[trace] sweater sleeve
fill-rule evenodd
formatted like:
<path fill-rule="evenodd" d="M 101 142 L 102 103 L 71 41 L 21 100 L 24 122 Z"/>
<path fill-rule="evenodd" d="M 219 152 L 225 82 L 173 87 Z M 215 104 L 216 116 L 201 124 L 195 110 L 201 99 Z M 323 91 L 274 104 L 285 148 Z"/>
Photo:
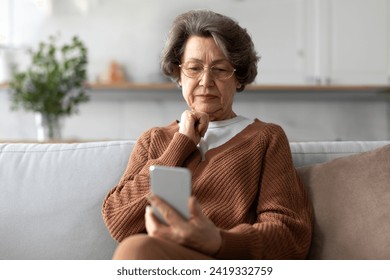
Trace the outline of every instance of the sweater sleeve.
<path fill-rule="evenodd" d="M 103 202 L 102 213 L 103 218 L 106 225 L 114 239 L 121 241 L 129 235 L 145 231 L 144 216 L 145 208 L 148 203 L 146 197 L 150 193 L 149 178 L 149 167 L 152 165 L 177 166 L 181 166 L 190 153 L 197 147 L 194 144 L 188 137 L 176 132 L 166 148 L 165 142 L 161 140 L 156 130 L 149 130 L 141 136 L 136 143 L 132 152 L 126 169 L 119 183 L 108 193 Z"/>
<path fill-rule="evenodd" d="M 277 126 L 273 126 L 270 138 L 266 145 L 266 149 L 262 164 L 259 185 L 259 192 L 256 211 L 256 222 L 252 224 L 241 224 L 229 230 L 221 230 L 222 246 L 215 257 L 225 259 L 301 259 L 306 257 L 310 246 L 312 233 L 312 207 L 305 189 L 293 165 L 289 144 L 283 130 Z"/>

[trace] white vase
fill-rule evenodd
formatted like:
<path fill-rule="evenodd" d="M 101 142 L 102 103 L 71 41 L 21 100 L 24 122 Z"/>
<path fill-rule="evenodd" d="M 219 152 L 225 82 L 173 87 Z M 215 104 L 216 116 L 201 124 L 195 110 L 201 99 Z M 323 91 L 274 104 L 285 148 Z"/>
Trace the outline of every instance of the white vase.
<path fill-rule="evenodd" d="M 12 77 L 12 61 L 11 52 L 5 49 L 0 49 L 0 84 L 3 83 L 8 82 Z"/>
<path fill-rule="evenodd" d="M 61 140 L 62 124 L 62 117 L 58 116 L 59 115 L 48 114 L 37 112 L 36 114 L 35 112 L 35 117 L 37 132 L 37 140 L 40 142 L 49 142 Z"/>

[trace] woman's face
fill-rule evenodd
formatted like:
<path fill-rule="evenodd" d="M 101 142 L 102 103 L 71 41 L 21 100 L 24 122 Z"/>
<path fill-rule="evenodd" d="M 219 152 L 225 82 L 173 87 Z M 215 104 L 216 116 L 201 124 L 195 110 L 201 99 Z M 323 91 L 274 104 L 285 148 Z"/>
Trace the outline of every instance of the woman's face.
<path fill-rule="evenodd" d="M 211 66 L 220 67 L 226 67 L 233 68 L 223 53 L 217 45 L 212 37 L 204 37 L 192 36 L 187 40 L 181 61 L 182 65 L 191 62 L 191 65 L 202 65 L 207 68 L 198 78 L 189 78 L 181 70 L 180 79 L 180 84 L 182 87 L 182 94 L 188 105 L 192 110 L 204 112 L 208 114 L 211 121 L 217 121 L 232 118 L 235 114 L 232 109 L 232 105 L 236 89 L 240 86 L 234 74 L 230 78 L 223 80 L 217 80 L 209 70 Z"/>

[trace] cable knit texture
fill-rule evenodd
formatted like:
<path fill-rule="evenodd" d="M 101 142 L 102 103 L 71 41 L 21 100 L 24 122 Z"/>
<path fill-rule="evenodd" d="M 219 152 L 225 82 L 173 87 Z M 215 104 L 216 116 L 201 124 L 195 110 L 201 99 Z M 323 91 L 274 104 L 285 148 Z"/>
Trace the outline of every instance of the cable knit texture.
<path fill-rule="evenodd" d="M 305 189 L 300 180 L 293 165 L 288 139 L 280 126 L 263 122 L 257 119 L 226 143 L 207 152 L 204 161 L 196 146 L 188 137 L 178 132 L 178 124 L 175 122 L 165 127 L 150 129 L 139 138 L 132 152 L 125 172 L 118 185 L 109 192 L 104 201 L 102 211 L 104 220 L 113 238 L 120 241 L 130 235 L 145 232 L 144 213 L 148 203 L 146 197 L 150 193 L 149 178 L 149 169 L 150 165 L 180 166 L 189 168 L 192 173 L 192 193 L 200 203 L 203 211 L 221 230 L 222 246 L 214 257 L 220 259 L 305 259 L 310 246 L 312 233 L 312 207 Z"/>

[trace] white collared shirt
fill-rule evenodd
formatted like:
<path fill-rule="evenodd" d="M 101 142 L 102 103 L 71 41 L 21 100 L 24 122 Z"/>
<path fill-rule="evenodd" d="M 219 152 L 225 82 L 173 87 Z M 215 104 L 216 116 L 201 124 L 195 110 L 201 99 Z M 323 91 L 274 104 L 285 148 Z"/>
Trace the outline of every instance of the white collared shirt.
<path fill-rule="evenodd" d="M 199 145 L 198 143 L 198 148 L 202 155 L 202 159 L 204 160 L 206 152 L 211 149 L 215 148 L 227 142 L 228 141 L 240 132 L 246 127 L 255 121 L 242 116 L 237 116 L 231 119 L 220 121 L 214 121 L 209 123 L 208 128 L 203 138 L 201 138 Z"/>

